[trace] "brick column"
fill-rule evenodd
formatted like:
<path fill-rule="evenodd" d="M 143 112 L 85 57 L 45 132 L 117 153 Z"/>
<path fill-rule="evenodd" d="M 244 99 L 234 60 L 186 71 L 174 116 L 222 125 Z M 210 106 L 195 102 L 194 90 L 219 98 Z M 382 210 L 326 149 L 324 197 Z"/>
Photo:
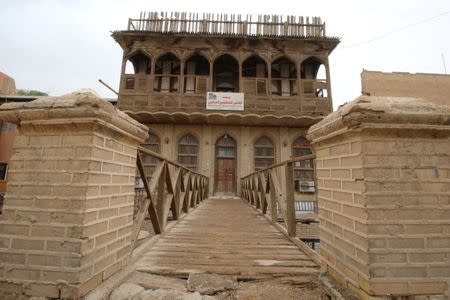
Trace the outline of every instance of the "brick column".
<path fill-rule="evenodd" d="M 76 298 L 85 294 L 126 265 L 131 251 L 130 243 L 133 219 L 136 147 L 146 139 L 148 129 L 116 109 L 110 104 L 90 93 L 74 93 L 59 98 L 49 97 L 27 103 L 8 103 L 0 106 L 0 119 L 17 124 L 19 133 L 15 141 L 9 172 L 9 182 L 3 212 L 0 216 L 0 299 L 7 294 L 33 296 Z"/>
<path fill-rule="evenodd" d="M 321 246 L 320 253 L 329 275 L 349 290 L 367 299 L 379 296 L 382 300 L 389 295 L 447 295 L 450 274 L 450 106 L 437 106 L 419 99 L 407 98 L 387 98 L 362 96 L 329 115 L 322 121 L 310 128 L 308 138 L 312 143 L 316 154 Z"/>

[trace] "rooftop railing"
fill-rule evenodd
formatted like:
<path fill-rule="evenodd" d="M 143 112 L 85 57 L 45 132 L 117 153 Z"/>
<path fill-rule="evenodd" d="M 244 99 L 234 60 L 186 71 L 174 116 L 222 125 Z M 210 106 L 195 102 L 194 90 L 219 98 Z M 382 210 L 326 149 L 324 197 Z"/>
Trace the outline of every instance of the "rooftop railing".
<path fill-rule="evenodd" d="M 141 12 L 138 19 L 129 19 L 128 26 L 128 31 L 144 31 L 164 33 L 178 33 L 199 34 L 222 35 L 249 36 L 288 37 L 326 37 L 325 24 L 320 17 L 306 17 L 292 16 L 270 15 L 257 15 L 259 16 L 248 15 L 202 13 L 204 14 L 181 12 L 173 12 L 169 13 L 165 12 Z"/>

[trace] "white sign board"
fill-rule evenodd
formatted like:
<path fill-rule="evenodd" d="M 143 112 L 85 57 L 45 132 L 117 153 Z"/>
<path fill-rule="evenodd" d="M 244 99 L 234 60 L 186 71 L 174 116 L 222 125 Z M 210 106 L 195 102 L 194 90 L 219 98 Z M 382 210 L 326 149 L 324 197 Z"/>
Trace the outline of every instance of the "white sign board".
<path fill-rule="evenodd" d="M 207 110 L 227 110 L 244 111 L 244 93 L 237 93 L 215 92 L 207 92 L 206 107 Z"/>

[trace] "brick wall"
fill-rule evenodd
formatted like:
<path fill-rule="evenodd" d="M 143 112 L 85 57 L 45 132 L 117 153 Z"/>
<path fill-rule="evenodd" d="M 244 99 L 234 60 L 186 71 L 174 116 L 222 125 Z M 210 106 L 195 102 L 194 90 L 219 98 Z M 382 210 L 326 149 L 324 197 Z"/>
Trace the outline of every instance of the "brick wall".
<path fill-rule="evenodd" d="M 386 297 L 390 295 L 442 295 L 448 293 L 450 262 L 450 128 L 449 123 L 450 107 L 438 106 L 415 99 L 371 97 L 363 96 L 341 108 L 310 129 L 308 136 L 312 141 L 317 157 L 319 211 L 321 226 L 321 254 L 329 275 L 350 290 L 365 297 Z"/>
<path fill-rule="evenodd" d="M 422 98 L 440 105 L 449 105 L 450 83 L 450 75 L 444 74 L 436 74 L 418 73 L 414 74 L 403 72 L 383 73 L 385 72 L 368 71 L 364 70 L 361 74 L 362 88 L 362 93 L 374 96 L 412 97 Z"/>
<path fill-rule="evenodd" d="M 82 296 L 125 265 L 131 252 L 130 243 L 133 218 L 136 148 L 146 135 L 146 128 L 115 109 L 108 103 L 89 94 L 73 94 L 59 99 L 48 98 L 34 101 L 29 104 L 8 104 L 0 107 L 0 116 L 19 125 L 19 132 L 14 145 L 14 152 L 10 165 L 8 191 L 5 199 L 3 213 L 0 217 L 0 295 L 9 291 L 18 295 L 72 298 Z"/>

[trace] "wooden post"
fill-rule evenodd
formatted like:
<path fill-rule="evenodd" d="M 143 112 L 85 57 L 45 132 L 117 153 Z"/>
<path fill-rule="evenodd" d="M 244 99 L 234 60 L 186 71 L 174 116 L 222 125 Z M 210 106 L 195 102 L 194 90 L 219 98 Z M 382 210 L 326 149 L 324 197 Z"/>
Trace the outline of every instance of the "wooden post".
<path fill-rule="evenodd" d="M 285 193 L 286 199 L 286 211 L 287 209 L 286 215 L 287 219 L 286 222 L 288 234 L 291 238 L 296 236 L 296 227 L 295 204 L 294 184 L 293 173 L 293 162 L 287 162 L 285 169 L 285 185 L 286 195 Z"/>
<path fill-rule="evenodd" d="M 165 227 L 167 220 L 164 219 L 165 212 L 166 206 L 166 193 L 165 188 L 167 169 L 167 164 L 165 160 L 161 163 L 164 165 L 160 176 L 158 181 L 158 185 L 157 206 L 157 211 L 160 223 L 161 231 L 162 232 L 164 232 Z"/>
<path fill-rule="evenodd" d="M 273 173 L 274 170 L 270 170 L 269 173 L 269 183 L 270 195 L 271 205 L 270 210 L 271 208 L 271 220 L 273 224 L 277 223 L 278 215 L 277 207 L 277 203 L 276 199 L 277 197 L 275 185 L 276 183 L 276 178 L 274 178 Z"/>

